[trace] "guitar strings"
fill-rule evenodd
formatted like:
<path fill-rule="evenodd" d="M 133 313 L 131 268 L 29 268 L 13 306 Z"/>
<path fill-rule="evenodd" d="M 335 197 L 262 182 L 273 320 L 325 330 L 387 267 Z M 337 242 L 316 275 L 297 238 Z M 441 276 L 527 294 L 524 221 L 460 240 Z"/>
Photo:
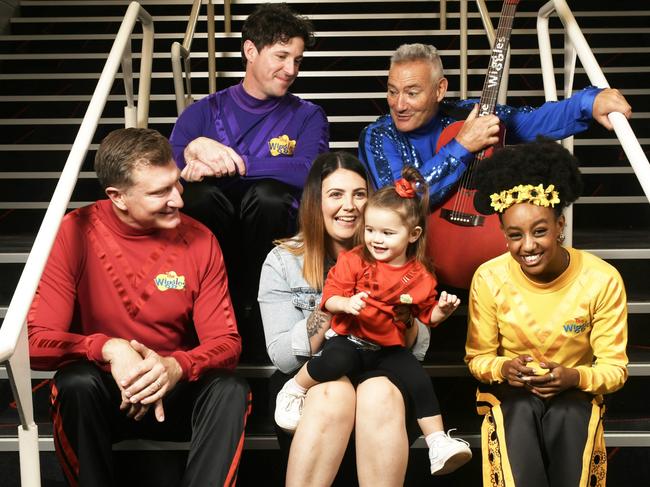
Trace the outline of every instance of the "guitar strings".
<path fill-rule="evenodd" d="M 503 25 L 500 25 L 497 30 L 496 38 L 504 37 L 506 41 L 504 44 L 504 50 L 506 53 L 509 45 L 509 39 L 514 17 L 514 12 L 516 5 L 505 3 L 502 12 Z M 498 94 L 498 87 L 501 83 L 503 72 L 503 68 L 497 72 L 497 78 L 496 89 L 488 90 L 489 76 L 485 77 L 483 92 L 488 94 L 480 100 L 481 106 L 488 105 L 488 113 L 493 114 L 495 111 Z M 473 188 L 475 179 L 476 169 L 478 165 L 485 157 L 486 149 L 482 149 L 471 162 L 466 173 L 466 187 Z M 462 210 L 467 211 L 472 206 L 471 195 L 464 195 L 460 200 Z"/>
<path fill-rule="evenodd" d="M 510 36 L 514 19 L 514 15 L 518 2 L 510 3 L 506 1 L 503 6 L 501 14 L 501 19 L 495 35 L 496 38 L 505 37 L 504 50 L 507 54 L 510 42 Z M 497 73 L 497 89 L 493 90 L 488 90 L 489 76 L 486 75 L 482 93 L 488 91 L 487 96 L 480 98 L 479 106 L 488 105 L 490 115 L 495 112 L 497 97 L 503 74 L 503 68 Z M 479 151 L 469 164 L 467 169 L 461 178 L 461 182 L 459 185 L 459 191 L 463 188 L 473 188 L 475 176 L 475 170 L 480 161 L 484 159 L 485 149 Z M 457 196 L 454 202 L 451 216 L 460 218 L 471 209 L 473 193 L 468 194 L 462 193 Z"/>

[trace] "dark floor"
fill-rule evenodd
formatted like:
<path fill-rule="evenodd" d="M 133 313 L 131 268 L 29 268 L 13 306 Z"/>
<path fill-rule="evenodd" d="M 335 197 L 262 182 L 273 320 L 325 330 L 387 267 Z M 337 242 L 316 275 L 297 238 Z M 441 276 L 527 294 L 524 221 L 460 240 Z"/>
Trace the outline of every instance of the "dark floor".
<path fill-rule="evenodd" d="M 119 453 L 123 456 L 119 461 L 118 475 L 120 479 L 119 486 L 158 487 L 173 487 L 177 485 L 178 472 L 182 465 L 184 454 L 171 452 L 140 452 L 134 456 L 129 453 L 130 458 L 126 458 L 126 453 Z M 609 452 L 609 469 L 607 487 L 615 487 L 650 486 L 650 449 L 628 448 L 611 448 Z M 474 450 L 475 456 L 469 465 L 450 475 L 441 477 L 431 477 L 428 473 L 428 460 L 424 449 L 412 449 L 408 475 L 405 485 L 410 487 L 431 486 L 450 487 L 481 486 L 479 452 Z M 238 482 L 239 487 L 281 487 L 283 483 L 278 450 L 249 450 L 243 455 Z M 62 487 L 66 485 L 53 453 L 47 452 L 41 454 L 42 487 Z M 2 477 L 0 484 L 4 487 L 19 487 L 19 473 L 18 454 L 13 452 L 0 453 L 0 470 Z M 348 480 L 343 480 L 335 484 L 340 487 L 354 487 L 354 483 Z"/>

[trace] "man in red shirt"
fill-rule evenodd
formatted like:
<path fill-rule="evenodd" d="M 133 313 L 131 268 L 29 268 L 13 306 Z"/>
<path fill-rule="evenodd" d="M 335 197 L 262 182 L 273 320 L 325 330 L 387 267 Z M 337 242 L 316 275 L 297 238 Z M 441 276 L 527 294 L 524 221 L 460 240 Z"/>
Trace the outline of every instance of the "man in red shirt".
<path fill-rule="evenodd" d="M 52 388 L 55 446 L 62 467 L 71 485 L 110 486 L 114 483 L 111 443 L 130 438 L 149 438 L 192 442 L 182 486 L 235 484 L 250 396 L 246 383 L 234 375 L 241 348 L 220 247 L 209 229 L 178 211 L 183 205 L 179 175 L 168 141 L 156 131 L 145 129 L 123 129 L 112 132 L 102 142 L 95 158 L 95 171 L 108 199 L 69 213 L 63 220 L 28 317 L 30 352 L 33 369 L 57 369 Z"/>

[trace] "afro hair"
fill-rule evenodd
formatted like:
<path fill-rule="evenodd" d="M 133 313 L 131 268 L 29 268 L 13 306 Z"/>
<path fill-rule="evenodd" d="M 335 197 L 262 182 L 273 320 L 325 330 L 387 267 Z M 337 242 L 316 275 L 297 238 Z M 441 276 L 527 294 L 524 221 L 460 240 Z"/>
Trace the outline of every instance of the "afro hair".
<path fill-rule="evenodd" d="M 556 214 L 560 215 L 563 209 L 575 201 L 581 194 L 583 186 L 577 159 L 567 150 L 557 143 L 548 139 L 539 138 L 534 142 L 505 147 L 496 151 L 493 156 L 480 162 L 475 175 L 475 186 L 477 190 L 474 201 L 476 209 L 483 214 L 491 214 L 496 211 L 490 206 L 491 200 L 489 195 L 510 189 L 521 184 L 540 185 L 554 185 L 559 194 L 560 204 L 554 207 Z"/>

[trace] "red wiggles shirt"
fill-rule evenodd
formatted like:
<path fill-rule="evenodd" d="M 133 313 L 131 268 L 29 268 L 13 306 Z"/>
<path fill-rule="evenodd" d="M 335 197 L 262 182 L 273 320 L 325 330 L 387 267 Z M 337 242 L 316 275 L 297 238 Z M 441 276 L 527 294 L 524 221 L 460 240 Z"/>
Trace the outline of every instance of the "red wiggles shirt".
<path fill-rule="evenodd" d="M 410 305 L 412 315 L 428 326 L 432 310 L 436 303 L 436 280 L 419 262 L 412 260 L 401 266 L 396 267 L 382 262 L 366 262 L 362 256 L 362 246 L 339 254 L 336 264 L 329 272 L 324 286 L 321 307 L 325 311 L 325 303 L 333 296 L 349 297 L 363 291 L 367 293 L 366 305 L 357 316 L 341 313 L 333 315 L 331 327 L 339 335 L 354 335 L 371 341 L 382 346 L 405 345 L 405 323 L 395 319 L 395 306 L 405 304 Z"/>
<path fill-rule="evenodd" d="M 36 369 L 55 369 L 74 360 L 87 359 L 102 365 L 102 346 L 110 338 L 136 339 L 161 355 L 175 357 L 181 366 L 185 380 L 197 380 L 205 370 L 220 368 L 235 369 L 242 347 L 228 290 L 227 278 L 220 248 L 216 240 L 206 227 L 182 214 L 180 226 L 172 230 L 137 230 L 123 223 L 116 215 L 109 200 L 103 200 L 72 212 L 64 218 L 28 316 L 29 343 L 32 367 Z"/>

